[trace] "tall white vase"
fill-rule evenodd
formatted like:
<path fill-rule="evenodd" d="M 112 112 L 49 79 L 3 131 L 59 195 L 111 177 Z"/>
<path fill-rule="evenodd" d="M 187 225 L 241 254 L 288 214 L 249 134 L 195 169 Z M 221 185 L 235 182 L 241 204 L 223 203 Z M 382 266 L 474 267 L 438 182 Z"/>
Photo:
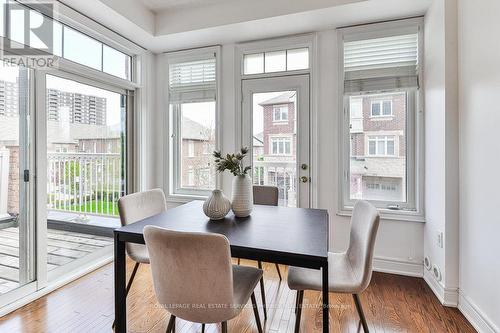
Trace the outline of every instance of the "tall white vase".
<path fill-rule="evenodd" d="M 250 215 L 252 211 L 253 207 L 253 194 L 252 181 L 249 175 L 239 176 L 234 177 L 232 184 L 232 209 L 236 217 L 246 217 Z"/>
<path fill-rule="evenodd" d="M 221 190 L 213 190 L 211 194 L 203 204 L 203 208 L 204 214 L 212 220 L 220 220 L 224 218 L 227 214 L 231 208 L 231 204 L 229 200 L 223 193 Z"/>

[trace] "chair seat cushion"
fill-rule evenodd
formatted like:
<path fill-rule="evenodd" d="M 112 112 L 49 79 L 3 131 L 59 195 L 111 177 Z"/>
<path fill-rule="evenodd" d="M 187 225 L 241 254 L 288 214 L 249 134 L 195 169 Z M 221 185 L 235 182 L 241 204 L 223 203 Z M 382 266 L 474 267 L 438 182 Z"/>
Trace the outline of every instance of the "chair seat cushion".
<path fill-rule="evenodd" d="M 149 264 L 150 262 L 148 251 L 146 245 L 140 244 L 131 243 L 127 243 L 126 246 L 127 253 L 130 258 L 136 262 Z"/>
<path fill-rule="evenodd" d="M 365 287 L 362 282 L 362 278 L 353 270 L 346 254 L 344 253 L 328 253 L 328 260 L 329 286 L 329 292 L 346 293 L 361 293 Z M 322 279 L 321 270 L 309 269 L 290 266 L 288 273 L 288 284 L 291 290 L 313 290 L 322 291 Z"/>
<path fill-rule="evenodd" d="M 237 308 L 243 308 L 246 304 L 263 274 L 262 270 L 257 268 L 237 265 L 232 265 L 233 273 L 233 305 Z M 241 311 L 237 310 L 238 314 Z"/>

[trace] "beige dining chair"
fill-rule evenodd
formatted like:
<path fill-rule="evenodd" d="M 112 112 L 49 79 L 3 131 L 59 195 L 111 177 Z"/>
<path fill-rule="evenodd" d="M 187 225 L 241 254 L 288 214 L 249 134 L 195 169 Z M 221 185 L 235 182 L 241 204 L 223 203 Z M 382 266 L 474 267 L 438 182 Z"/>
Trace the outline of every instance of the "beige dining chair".
<path fill-rule="evenodd" d="M 229 240 L 224 236 L 219 234 L 205 233 L 179 232 L 152 226 L 145 226 L 144 231 L 145 242 L 149 252 L 155 292 L 158 302 L 170 312 L 171 316 L 167 328 L 167 333 L 174 331 L 176 317 L 193 322 L 202 323 L 202 331 L 207 323 L 222 323 L 222 332 L 227 333 L 227 321 L 237 316 L 251 297 L 254 313 L 259 333 L 262 331 L 254 293 L 254 289 L 262 276 L 262 270 L 252 267 L 232 265 Z"/>
<path fill-rule="evenodd" d="M 122 227 L 123 226 L 131 224 L 151 216 L 158 214 L 167 210 L 166 200 L 164 193 L 161 189 L 154 189 L 146 191 L 130 194 L 119 198 L 118 203 L 118 208 Z M 126 243 L 126 250 L 127 254 L 135 263 L 132 273 L 126 287 L 126 296 L 128 293 L 140 264 L 149 264 L 149 256 L 146 246 L 141 244 Z M 113 321 L 113 328 L 115 324 Z"/>
<path fill-rule="evenodd" d="M 359 294 L 367 288 L 370 282 L 372 274 L 372 263 L 375 241 L 379 223 L 379 215 L 375 207 L 366 201 L 358 201 L 354 207 L 351 220 L 350 241 L 347 251 L 342 253 L 328 253 L 329 292 L 338 293 L 349 293 L 353 295 L 355 305 L 365 332 L 369 332 L 368 327 L 359 298 Z M 290 267 L 288 273 L 288 284 L 291 290 L 297 290 L 295 333 L 299 332 L 300 326 L 300 319 L 304 290 L 311 290 L 322 291 L 322 280 L 321 271 L 295 267 Z"/>

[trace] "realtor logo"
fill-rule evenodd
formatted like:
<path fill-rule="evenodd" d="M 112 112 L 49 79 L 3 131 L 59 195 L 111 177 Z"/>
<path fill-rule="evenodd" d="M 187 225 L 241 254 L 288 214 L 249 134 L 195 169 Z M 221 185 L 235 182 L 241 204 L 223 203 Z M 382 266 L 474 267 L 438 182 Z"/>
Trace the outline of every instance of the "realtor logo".
<path fill-rule="evenodd" d="M 54 50 L 54 25 L 52 17 L 54 6 L 54 2 L 24 2 L 22 4 L 12 1 L 6 1 L 3 5 L 2 27 L 4 36 L 2 40 L 2 59 L 5 64 L 18 65 L 34 67 L 54 67 L 54 64 L 57 59 L 53 54 Z"/>

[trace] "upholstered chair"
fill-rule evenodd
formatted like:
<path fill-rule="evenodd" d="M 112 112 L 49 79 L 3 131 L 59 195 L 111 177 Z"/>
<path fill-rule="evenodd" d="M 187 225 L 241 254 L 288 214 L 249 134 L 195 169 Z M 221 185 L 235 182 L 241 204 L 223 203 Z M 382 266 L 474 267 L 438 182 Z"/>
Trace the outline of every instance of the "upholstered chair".
<path fill-rule="evenodd" d="M 121 224 L 123 226 L 131 224 L 151 216 L 158 214 L 167 210 L 166 201 L 164 193 L 161 189 L 154 189 L 146 191 L 131 194 L 121 197 L 118 201 L 118 206 Z M 140 264 L 149 264 L 149 257 L 146 246 L 141 244 L 126 243 L 126 250 L 127 254 L 135 263 L 131 276 L 127 284 L 126 291 L 127 296 Z"/>
<path fill-rule="evenodd" d="M 219 234 L 182 232 L 173 231 L 153 226 L 145 226 L 144 231 L 144 237 L 150 258 L 154 289 L 158 302 L 170 312 L 171 316 L 167 328 L 167 333 L 174 331 L 176 317 L 189 321 L 203 324 L 202 331 L 206 323 L 222 323 L 222 331 L 227 333 L 227 321 L 237 316 L 251 298 L 258 331 L 262 332 L 258 311 L 253 290 L 262 276 L 263 270 L 251 267 L 232 265 L 229 241 L 225 236 Z"/>
<path fill-rule="evenodd" d="M 367 288 L 370 282 L 372 274 L 372 263 L 375 241 L 379 223 L 379 215 L 375 207 L 365 201 L 358 201 L 354 207 L 351 220 L 350 241 L 347 251 L 342 253 L 328 253 L 328 260 L 329 284 L 329 291 L 336 293 L 348 293 L 352 294 L 364 331 L 368 333 L 368 327 L 359 298 L 359 294 Z M 290 267 L 288 273 L 288 284 L 291 290 L 298 290 L 296 305 L 296 317 L 295 332 L 299 332 L 301 311 L 303 296 L 305 290 L 311 290 L 322 291 L 322 279 L 320 271 L 295 267 Z"/>

